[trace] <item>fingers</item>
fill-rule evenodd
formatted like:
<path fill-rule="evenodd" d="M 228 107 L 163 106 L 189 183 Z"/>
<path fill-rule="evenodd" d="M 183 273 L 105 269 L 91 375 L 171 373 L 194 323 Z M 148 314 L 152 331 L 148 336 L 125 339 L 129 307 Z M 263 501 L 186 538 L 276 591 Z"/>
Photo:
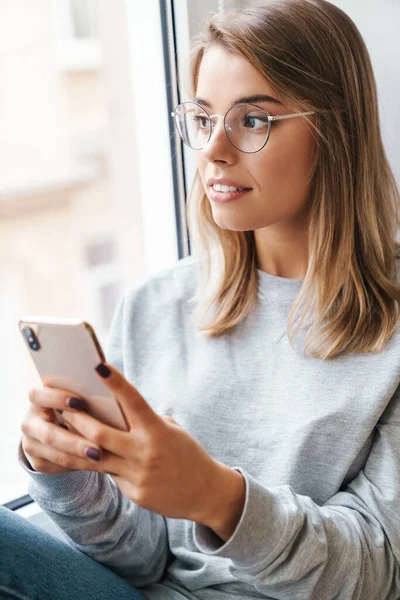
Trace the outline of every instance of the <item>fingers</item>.
<path fill-rule="evenodd" d="M 77 413 L 87 416 L 93 423 L 100 424 L 100 422 L 81 410 L 69 406 L 66 402 L 72 395 L 66 391 L 44 386 L 43 389 L 32 389 L 29 394 L 30 406 L 21 425 L 24 442 L 24 452 L 38 459 L 33 466 L 37 471 L 37 461 L 43 461 L 47 472 L 60 472 L 56 469 L 52 470 L 48 468 L 47 461 L 67 470 L 88 470 L 115 474 L 119 473 L 119 467 L 114 463 L 119 459 L 105 450 L 95 439 L 85 438 L 76 428 L 76 433 L 60 427 L 56 419 L 51 418 L 50 412 L 54 415 L 54 410 L 64 412 L 71 417 Z M 100 454 L 100 460 L 96 461 L 86 454 L 87 448 L 93 448 L 98 450 Z M 110 428 L 114 432 L 118 430 Z M 75 430 L 73 424 L 71 429 Z"/>
<path fill-rule="evenodd" d="M 77 409 L 81 410 L 85 409 L 85 400 L 81 398 L 76 398 L 81 401 L 81 406 L 68 405 L 67 400 L 76 395 L 64 390 L 60 390 L 56 388 L 52 388 L 48 386 L 44 386 L 42 389 L 34 388 L 29 391 L 29 400 L 33 406 L 41 408 L 49 408 L 61 410 L 67 409 L 72 410 Z"/>
<path fill-rule="evenodd" d="M 57 465 L 66 470 L 86 470 L 107 473 L 120 474 L 121 470 L 118 458 L 99 448 L 93 442 L 84 440 L 79 436 L 62 429 L 58 426 L 38 418 L 22 424 L 21 428 L 23 432 L 22 439 L 23 450 L 26 454 L 37 459 L 33 467 L 37 470 L 42 470 L 40 466 L 44 461 L 45 467 L 44 472 L 58 472 L 57 469 L 49 470 L 47 462 Z M 96 448 L 100 450 L 100 461 L 92 459 L 86 454 L 86 448 Z"/>
<path fill-rule="evenodd" d="M 98 470 L 95 464 L 89 461 L 44 445 L 37 440 L 23 435 L 22 442 L 23 449 L 27 457 L 33 468 L 37 471 L 43 472 L 47 474 L 57 473 L 61 471 L 86 470 L 90 470 L 94 471 Z"/>
<path fill-rule="evenodd" d="M 107 425 L 87 413 L 80 411 L 73 412 L 67 411 L 63 411 L 63 419 L 67 425 L 71 425 L 81 436 L 87 440 L 91 440 L 91 443 L 110 452 L 119 457 L 124 457 L 132 451 L 133 454 L 133 446 L 134 440 L 132 436 L 128 433 Z M 145 439 L 141 444 L 141 432 L 139 429 L 135 438 L 135 454 L 143 444 L 144 447 Z"/>
<path fill-rule="evenodd" d="M 139 423 L 145 427 L 157 426 L 160 422 L 160 419 L 137 389 L 127 381 L 125 377 L 116 369 L 107 363 L 100 363 L 95 369 L 99 377 L 107 388 L 114 393 L 127 422 L 131 428 Z"/>
<path fill-rule="evenodd" d="M 23 421 L 21 425 L 21 430 L 29 440 L 36 440 L 54 453 L 74 455 L 77 458 L 81 458 L 87 461 L 86 448 L 93 447 L 99 450 L 101 455 L 101 448 L 92 441 L 87 440 L 62 428 L 39 417 L 33 417 L 28 421 Z M 58 462 L 56 463 L 65 466 L 63 463 Z"/>

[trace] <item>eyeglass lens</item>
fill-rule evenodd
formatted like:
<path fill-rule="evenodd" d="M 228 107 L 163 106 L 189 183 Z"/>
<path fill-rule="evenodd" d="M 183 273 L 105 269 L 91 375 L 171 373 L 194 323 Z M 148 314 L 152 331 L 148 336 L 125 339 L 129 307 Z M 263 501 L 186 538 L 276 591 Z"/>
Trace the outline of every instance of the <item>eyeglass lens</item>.
<path fill-rule="evenodd" d="M 268 139 L 270 131 L 270 124 L 267 112 L 249 104 L 241 104 L 233 106 L 227 113 L 225 120 L 226 132 L 230 140 L 235 147 L 245 152 L 257 152 L 263 147 Z M 198 104 L 186 101 L 177 107 L 176 125 L 184 143 L 194 149 L 202 149 L 210 138 L 210 132 L 214 128 L 208 115 Z"/>

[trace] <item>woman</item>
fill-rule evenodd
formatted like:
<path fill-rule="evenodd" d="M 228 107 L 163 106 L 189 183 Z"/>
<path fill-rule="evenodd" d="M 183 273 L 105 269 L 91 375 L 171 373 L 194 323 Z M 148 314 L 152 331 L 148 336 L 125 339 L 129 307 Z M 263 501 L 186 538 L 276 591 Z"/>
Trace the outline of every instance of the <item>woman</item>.
<path fill-rule="evenodd" d="M 200 251 L 129 290 L 114 316 L 108 350 L 108 364 L 99 367 L 99 375 L 117 396 L 131 428 L 125 433 L 103 425 L 84 411 L 84 400 L 70 408 L 68 390 L 31 390 L 31 406 L 21 427 L 20 464 L 30 475 L 29 493 L 62 531 L 66 544 L 44 533 L 10 511 L 0 510 L 3 546 L 0 571 L 0 597 L 54 599 L 144 598 L 169 600 L 290 599 L 394 599 L 400 596 L 400 374 L 398 192 L 381 140 L 375 82 L 367 49 L 354 23 L 338 8 L 324 0 L 284 0 L 232 13 L 212 16 L 192 49 L 192 98 L 173 112 L 182 140 L 197 152 L 197 178 L 190 197 L 190 235 Z M 53 410 L 59 410 L 80 435 L 56 427 Z M 101 452 L 98 463 L 85 457 L 88 445 Z"/>

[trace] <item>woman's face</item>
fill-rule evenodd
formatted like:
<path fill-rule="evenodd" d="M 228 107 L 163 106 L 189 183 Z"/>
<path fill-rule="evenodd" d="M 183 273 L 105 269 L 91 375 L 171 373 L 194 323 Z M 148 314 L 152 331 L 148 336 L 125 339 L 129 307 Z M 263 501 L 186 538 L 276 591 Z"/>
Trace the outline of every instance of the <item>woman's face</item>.
<path fill-rule="evenodd" d="M 289 232 L 305 222 L 306 207 L 311 185 L 307 180 L 312 166 L 314 142 L 312 134 L 304 117 L 272 122 L 269 141 L 259 152 L 251 154 L 243 153 L 231 144 L 224 129 L 222 119 L 215 125 L 210 139 L 203 149 L 197 151 L 197 165 L 205 191 L 211 204 L 214 220 L 221 228 L 244 231 L 255 230 L 273 226 L 280 232 Z M 267 95 L 279 99 L 262 75 L 242 56 L 231 54 L 215 43 L 205 52 L 200 66 L 196 98 L 209 114 L 223 114 L 241 98 L 257 95 Z M 210 178 L 227 178 L 241 188 L 252 188 L 249 192 L 229 202 L 221 203 L 210 198 L 211 186 L 206 182 Z M 272 115 L 290 114 L 296 111 L 278 102 L 257 100 L 251 103 L 266 109 Z"/>

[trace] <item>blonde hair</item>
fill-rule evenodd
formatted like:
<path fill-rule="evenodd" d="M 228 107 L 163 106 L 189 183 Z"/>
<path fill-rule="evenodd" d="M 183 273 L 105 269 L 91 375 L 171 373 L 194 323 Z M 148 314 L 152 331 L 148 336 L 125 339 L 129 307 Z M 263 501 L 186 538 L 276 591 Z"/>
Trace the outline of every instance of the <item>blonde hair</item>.
<path fill-rule="evenodd" d="M 315 358 L 328 359 L 347 353 L 379 352 L 392 336 L 399 320 L 400 291 L 396 273 L 396 257 L 400 259 L 400 244 L 395 240 L 399 222 L 399 191 L 387 159 L 380 132 L 376 84 L 368 50 L 357 27 L 344 12 L 326 0 L 281 0 L 227 13 L 210 14 L 203 30 L 193 41 L 190 56 L 190 94 L 194 98 L 202 55 L 210 45 L 217 43 L 229 52 L 241 55 L 261 73 L 292 111 L 316 111 L 311 117 L 306 117 L 316 141 L 315 158 L 309 178 L 311 185 L 309 228 L 309 261 L 306 276 L 288 317 L 288 335 L 291 345 L 307 318 L 309 323 L 304 352 Z M 253 231 L 231 231 L 217 226 L 197 170 L 188 199 L 187 217 L 190 237 L 202 266 L 202 282 L 191 302 L 200 301 L 192 316 L 201 336 L 212 337 L 220 336 L 244 320 L 257 301 L 258 275 Z M 206 326 L 201 326 L 201 321 L 211 308 L 213 316 Z M 296 327 L 292 328 L 297 312 L 301 317 Z"/>

